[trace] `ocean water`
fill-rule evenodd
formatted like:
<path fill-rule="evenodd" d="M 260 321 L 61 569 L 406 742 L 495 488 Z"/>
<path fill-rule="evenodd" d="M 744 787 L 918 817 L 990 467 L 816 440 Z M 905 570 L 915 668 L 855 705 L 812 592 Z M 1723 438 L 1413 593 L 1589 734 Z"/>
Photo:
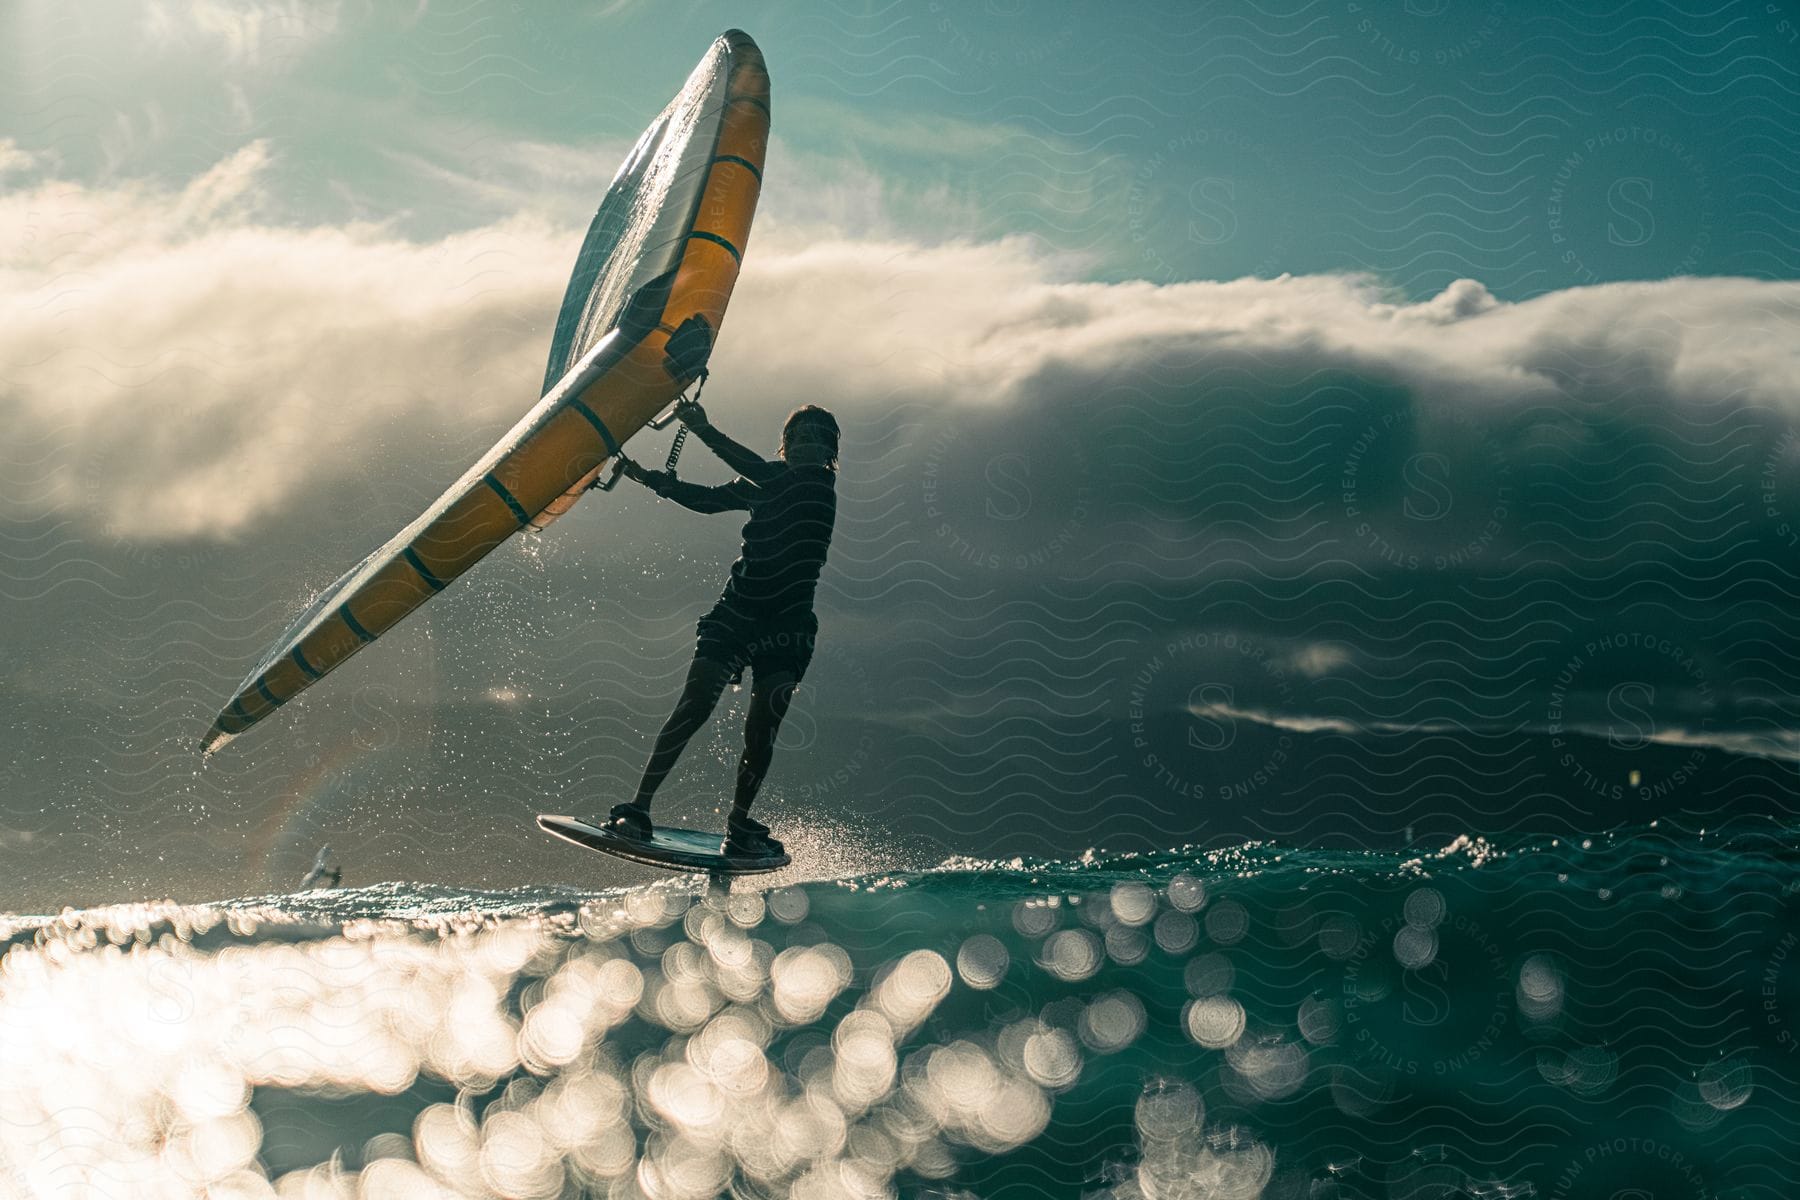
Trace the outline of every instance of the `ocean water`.
<path fill-rule="evenodd" d="M 1271 845 L 1050 861 L 951 861 L 929 870 L 716 887 L 688 877 L 600 893 L 544 888 L 479 893 L 399 884 L 202 904 L 135 905 L 0 921 L 0 1196 L 617 1197 L 803 1196 L 1584 1198 L 1603 1200 L 1787 1197 L 1800 1179 L 1800 863 L 1793 831 L 1772 825 L 1713 833 L 1650 827 L 1590 841 L 1462 838 L 1398 852 L 1307 851 Z"/>

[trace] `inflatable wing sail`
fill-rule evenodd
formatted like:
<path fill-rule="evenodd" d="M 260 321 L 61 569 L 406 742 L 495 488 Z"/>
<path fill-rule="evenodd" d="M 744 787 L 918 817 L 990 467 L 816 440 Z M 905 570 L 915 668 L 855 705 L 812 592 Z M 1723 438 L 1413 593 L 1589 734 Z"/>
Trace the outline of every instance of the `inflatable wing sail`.
<path fill-rule="evenodd" d="M 326 589 L 298 618 L 245 680 L 201 743 L 210 755 L 380 636 L 520 529 L 541 529 L 572 506 L 622 444 L 675 399 L 694 375 L 693 343 L 711 344 L 736 280 L 759 193 L 770 118 L 768 74 L 760 51 L 750 36 L 734 29 L 717 39 L 680 91 L 635 144 L 605 195 L 582 245 L 556 325 L 541 401 L 419 517 Z M 670 337 L 681 328 L 680 352 L 667 354 Z"/>

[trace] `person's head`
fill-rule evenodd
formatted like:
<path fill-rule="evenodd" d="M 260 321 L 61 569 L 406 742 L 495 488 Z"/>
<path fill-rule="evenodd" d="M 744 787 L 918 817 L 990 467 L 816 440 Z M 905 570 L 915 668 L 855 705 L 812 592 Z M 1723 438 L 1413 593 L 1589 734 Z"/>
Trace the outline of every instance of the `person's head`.
<path fill-rule="evenodd" d="M 779 455 L 789 464 L 837 467 L 840 432 L 836 420 L 828 410 L 811 404 L 796 408 L 788 417 L 783 427 Z"/>

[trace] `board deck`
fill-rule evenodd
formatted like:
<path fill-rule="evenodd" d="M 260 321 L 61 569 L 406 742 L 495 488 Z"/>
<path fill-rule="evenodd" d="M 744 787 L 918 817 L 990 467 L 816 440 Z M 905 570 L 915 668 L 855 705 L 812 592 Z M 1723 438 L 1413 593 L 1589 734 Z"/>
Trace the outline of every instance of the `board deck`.
<path fill-rule="evenodd" d="M 657 826 L 648 840 L 620 836 L 579 819 L 563 815 L 538 815 L 536 824 L 547 833 L 585 848 L 643 864 L 677 870 L 735 875 L 772 872 L 790 864 L 789 854 L 750 857 L 728 856 L 721 852 L 723 834 Z"/>

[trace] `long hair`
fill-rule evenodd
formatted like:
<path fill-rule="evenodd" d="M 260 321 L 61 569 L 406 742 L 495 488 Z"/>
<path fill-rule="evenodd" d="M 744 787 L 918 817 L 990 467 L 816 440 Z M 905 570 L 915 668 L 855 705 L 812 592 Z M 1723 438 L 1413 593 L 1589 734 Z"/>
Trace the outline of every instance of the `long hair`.
<path fill-rule="evenodd" d="M 827 433 L 830 450 L 828 466 L 835 471 L 838 466 L 838 451 L 840 436 L 839 426 L 833 414 L 823 407 L 807 404 L 794 409 L 785 420 L 781 436 L 780 456 L 785 462 L 790 437 L 796 429 L 806 425 L 813 425 Z"/>

